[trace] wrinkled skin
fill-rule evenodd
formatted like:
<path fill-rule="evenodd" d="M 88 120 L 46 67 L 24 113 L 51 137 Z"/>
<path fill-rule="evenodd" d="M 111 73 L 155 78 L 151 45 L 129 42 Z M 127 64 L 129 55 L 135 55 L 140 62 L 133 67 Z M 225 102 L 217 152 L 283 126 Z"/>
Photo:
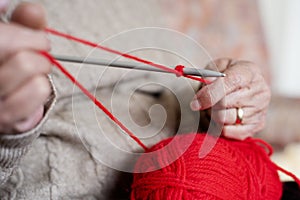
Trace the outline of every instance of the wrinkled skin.
<path fill-rule="evenodd" d="M 226 77 L 222 78 L 212 79 L 212 83 L 202 87 L 198 92 L 191 103 L 191 108 L 196 111 L 200 109 L 202 111 L 212 107 L 214 111 L 210 112 L 212 120 L 223 126 L 222 132 L 223 136 L 230 138 L 241 140 L 251 136 L 260 131 L 264 128 L 267 109 L 270 101 L 271 93 L 269 88 L 263 77 L 262 73 L 258 66 L 250 62 L 244 61 L 234 61 L 226 58 L 224 59 L 219 59 L 208 65 L 208 69 L 218 70 L 226 74 Z M 241 124 L 236 124 L 237 116 L 237 108 L 242 108 L 244 112 L 243 119 Z"/>

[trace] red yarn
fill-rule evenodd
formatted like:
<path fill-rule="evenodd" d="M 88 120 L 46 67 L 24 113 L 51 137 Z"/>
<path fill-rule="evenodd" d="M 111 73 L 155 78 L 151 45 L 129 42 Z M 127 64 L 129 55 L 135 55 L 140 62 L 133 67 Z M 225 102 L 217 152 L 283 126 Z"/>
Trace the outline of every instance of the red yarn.
<path fill-rule="evenodd" d="M 199 81 L 206 84 L 210 83 L 210 82 L 206 80 L 199 77 L 195 77 L 190 75 L 186 75 L 183 73 L 183 69 L 180 71 L 176 70 L 176 68 L 174 69 L 172 69 L 166 66 L 149 61 L 135 56 L 118 51 L 101 45 L 82 39 L 68 34 L 63 33 L 53 29 L 47 28 L 46 27 L 45 31 L 54 35 L 66 38 L 67 39 L 84 44 L 88 46 L 89 46 L 103 50 L 129 59 L 134 60 L 141 63 L 149 65 L 153 67 L 158 68 L 167 72 L 173 73 L 178 76 L 182 76 L 193 80 Z M 181 65 L 179 65 L 182 67 L 185 67 Z"/>
<path fill-rule="evenodd" d="M 204 158 L 199 158 L 199 150 L 204 138 L 204 134 L 192 134 L 184 135 L 173 138 L 175 141 L 166 146 L 172 139 L 171 138 L 163 141 L 149 149 L 107 109 L 86 89 L 58 62 L 47 52 L 39 52 L 46 57 L 68 78 L 81 89 L 83 93 L 87 96 L 113 121 L 143 148 L 146 152 L 156 152 L 150 157 L 146 153 L 139 159 L 135 168 L 136 172 L 145 171 L 151 171 L 151 169 L 157 169 L 160 165 L 165 167 L 165 163 L 171 160 L 174 155 L 179 157 L 177 160 L 168 166 L 156 171 L 139 174 L 135 174 L 132 189 L 131 199 L 135 200 L 152 199 L 150 200 L 162 199 L 166 200 L 181 199 L 256 199 L 279 199 L 282 192 L 282 187 L 276 170 L 279 170 L 294 178 L 300 187 L 300 180 L 293 174 L 272 163 L 261 144 L 269 149 L 269 156 L 272 152 L 272 148 L 266 143 L 260 140 L 249 139 L 245 141 L 236 141 L 220 138 L 210 153 Z M 178 66 L 173 70 L 162 65 L 153 63 L 149 61 L 98 45 L 91 42 L 49 29 L 46 29 L 47 32 L 75 41 L 132 59 L 173 73 L 178 76 L 182 76 L 206 83 L 210 83 L 203 79 L 191 76 L 185 75 L 183 70 L 184 66 Z M 186 146 L 185 142 L 191 140 L 191 137 L 195 139 L 192 144 L 182 156 L 180 153 L 180 148 Z M 157 152 L 154 151 L 163 147 L 163 151 Z"/>
<path fill-rule="evenodd" d="M 184 75 L 184 71 L 182 70 L 184 70 L 184 66 L 182 65 L 177 65 L 175 68 L 175 69 L 178 73 L 180 75 L 176 75 L 179 77 Z"/>
<path fill-rule="evenodd" d="M 123 53 L 119 51 L 115 50 L 109 48 L 80 38 L 75 37 L 71 35 L 63 33 L 53 29 L 47 28 L 46 27 L 45 31 L 52 34 L 87 45 L 96 48 L 112 53 L 143 63 L 163 70 L 169 72 L 176 74 L 178 76 L 183 76 L 195 80 L 205 83 L 210 83 L 210 82 L 198 77 L 194 77 L 189 75 L 185 75 L 183 71 L 184 66 L 180 65 L 180 69 L 178 65 L 175 69 L 169 68 L 160 64 L 157 64 L 135 56 Z M 98 107 L 113 121 L 146 151 L 148 148 L 125 126 L 99 101 L 98 101 L 94 95 L 93 95 L 82 85 L 52 56 L 46 52 L 39 52 L 43 55 L 63 73 L 69 79 L 88 97 L 94 102 L 97 107 Z"/>
<path fill-rule="evenodd" d="M 164 140 L 148 150 L 152 154 L 145 154 L 141 156 L 136 165 L 135 171 L 148 171 L 152 169 L 157 169 L 160 165 L 164 166 L 171 156 L 179 156 L 177 160 L 168 166 L 156 171 L 145 173 L 138 173 L 134 175 L 134 180 L 132 187 L 131 200 L 180 200 L 206 199 L 243 200 L 247 199 L 256 200 L 273 200 L 280 199 L 282 192 L 282 184 L 279 179 L 276 166 L 270 160 L 268 155 L 263 147 L 254 140 L 250 139 L 243 141 L 237 141 L 219 138 L 216 144 L 210 153 L 205 158 L 199 159 L 199 150 L 206 135 L 202 134 L 187 134 Z M 196 137 L 188 149 L 179 157 L 180 150 L 194 137 Z M 161 150 L 156 152 L 159 148 Z"/>
<path fill-rule="evenodd" d="M 181 65 L 177 65 L 175 68 L 175 69 L 178 73 L 176 75 L 177 77 L 184 76 L 182 77 L 187 77 L 187 78 L 201 82 L 206 84 L 210 84 L 211 82 L 207 80 L 203 79 L 202 78 L 189 75 L 185 75 L 184 72 L 184 70 L 185 66 Z"/>
<path fill-rule="evenodd" d="M 149 149 L 143 144 L 139 138 L 134 135 L 131 131 L 116 118 L 103 104 L 82 85 L 66 70 L 63 66 L 52 57 L 49 53 L 45 52 L 39 52 L 43 55 L 47 58 L 48 58 L 51 63 L 53 64 L 70 80 L 88 97 L 94 102 L 96 106 L 100 108 L 109 118 L 113 121 L 124 131 L 134 140 L 146 151 Z"/>

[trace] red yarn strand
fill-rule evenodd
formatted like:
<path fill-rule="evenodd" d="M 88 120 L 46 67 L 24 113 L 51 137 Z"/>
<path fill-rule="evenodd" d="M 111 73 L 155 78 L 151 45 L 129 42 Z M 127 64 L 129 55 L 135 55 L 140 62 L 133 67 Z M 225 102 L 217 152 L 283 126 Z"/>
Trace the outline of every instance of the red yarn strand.
<path fill-rule="evenodd" d="M 294 174 L 286 170 L 274 163 L 273 163 L 277 169 L 278 170 L 289 176 L 294 179 L 296 183 L 297 183 L 299 188 L 300 188 L 300 179 Z"/>
<path fill-rule="evenodd" d="M 260 144 L 268 149 L 268 156 L 271 156 L 273 154 L 273 150 L 272 146 L 263 140 L 257 138 L 253 139 L 255 138 L 249 138 L 247 139 L 256 143 Z M 276 164 L 277 163 L 272 162 L 277 169 L 278 170 L 294 179 L 296 183 L 297 183 L 299 188 L 300 188 L 300 179 L 294 174 L 284 169 Z"/>
<path fill-rule="evenodd" d="M 268 149 L 268 154 L 267 152 L 268 156 L 271 156 L 273 154 L 273 150 L 272 146 L 263 140 L 258 138 L 248 138 L 248 140 L 251 140 L 255 142 L 256 143 L 260 144 L 266 148 Z"/>
<path fill-rule="evenodd" d="M 189 75 L 185 75 L 184 72 L 184 68 L 186 68 L 182 65 L 177 65 L 174 70 L 178 72 L 179 74 L 180 75 L 176 74 L 179 78 L 181 76 L 194 80 L 207 84 L 210 84 L 211 82 L 207 80 L 203 79 L 202 78 Z"/>
<path fill-rule="evenodd" d="M 168 72 L 173 73 L 179 77 L 181 76 L 185 77 L 204 83 L 208 83 L 210 82 L 201 78 L 188 75 L 185 75 L 183 71 L 184 66 L 180 65 L 173 69 L 167 67 L 163 65 L 159 64 L 128 54 L 123 53 L 119 51 L 91 42 L 68 34 L 63 33 L 53 29 L 47 28 L 46 27 L 45 31 L 54 35 L 68 39 L 79 43 L 106 51 L 130 59 L 155 67 Z M 71 75 L 66 69 L 47 52 L 40 52 L 47 58 L 68 78 L 88 97 L 113 121 L 146 151 L 148 149 L 131 131 L 127 128 L 99 101 Z"/>
<path fill-rule="evenodd" d="M 150 61 L 128 54 L 123 53 L 119 51 L 103 46 L 97 44 L 86 40 L 82 39 L 48 28 L 45 31 L 54 35 L 62 37 L 77 42 L 112 53 L 139 62 L 158 68 L 165 71 L 173 73 L 179 77 L 181 76 L 207 84 L 212 83 L 207 80 L 189 75 L 185 75 L 183 70 L 185 66 L 179 65 L 175 67 L 177 68 L 172 69 L 160 64 L 154 63 Z M 93 101 L 96 106 L 98 107 L 113 121 L 124 131 L 146 151 L 149 150 L 141 141 L 138 137 L 137 137 L 124 125 L 93 95 L 82 85 L 57 61 L 47 52 L 39 52 L 43 55 L 53 64 L 69 79 L 89 98 Z M 300 180 L 297 176 L 290 172 L 284 169 L 272 162 L 277 169 L 278 170 L 293 178 L 300 188 Z M 272 147 L 264 141 L 259 139 L 249 139 L 253 141 L 261 144 L 268 149 L 268 156 L 272 155 L 273 151 Z"/>
<path fill-rule="evenodd" d="M 138 137 L 137 137 L 111 113 L 103 104 L 82 85 L 57 61 L 48 53 L 46 52 L 39 52 L 43 55 L 47 58 L 48 58 L 50 62 L 56 66 L 61 72 L 79 88 L 85 95 L 93 101 L 95 105 L 99 108 L 113 121 L 124 131 L 134 140 L 146 151 L 149 149 L 140 141 Z"/>
<path fill-rule="evenodd" d="M 181 72 L 175 69 L 172 69 L 166 66 L 149 61 L 132 55 L 124 53 L 92 42 L 76 37 L 72 36 L 73 35 L 66 34 L 50 28 L 46 28 L 45 31 L 54 35 L 58 36 L 77 42 L 96 48 L 124 57 L 129 59 L 134 60 L 141 63 L 149 65 L 160 69 L 174 74 L 178 76 L 182 76 L 195 80 L 199 81 L 203 83 L 209 83 L 208 81 L 202 78 L 190 76 L 191 75 L 185 75 L 182 70 L 182 72 Z"/>

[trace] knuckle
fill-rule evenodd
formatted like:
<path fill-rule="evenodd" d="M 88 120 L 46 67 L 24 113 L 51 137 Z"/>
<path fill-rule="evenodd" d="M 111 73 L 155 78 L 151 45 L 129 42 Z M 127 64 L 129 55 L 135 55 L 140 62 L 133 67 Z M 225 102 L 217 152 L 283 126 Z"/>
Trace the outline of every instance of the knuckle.
<path fill-rule="evenodd" d="M 208 63 L 206 67 L 206 69 L 217 70 L 222 72 L 231 67 L 231 66 L 234 61 L 233 59 L 229 58 L 221 58 L 217 59 Z"/>
<path fill-rule="evenodd" d="M 216 92 L 214 91 L 208 91 L 207 93 L 203 95 L 203 98 L 201 98 L 201 105 L 205 106 L 206 107 L 212 107 L 216 103 L 218 98 Z"/>
<path fill-rule="evenodd" d="M 216 106 L 223 107 L 226 103 L 225 99 L 224 98 L 226 95 L 226 90 L 224 84 L 222 80 L 218 81 L 213 84 L 206 86 L 205 90 L 201 93 L 201 96 L 199 96 L 199 99 L 201 99 L 201 106 L 203 103 L 207 107 L 215 106 L 218 102 L 220 104 Z M 221 101 L 222 100 L 224 101 Z"/>
<path fill-rule="evenodd" d="M 40 55 L 25 51 L 21 51 L 16 54 L 14 58 L 14 63 L 16 66 L 17 70 L 25 74 L 45 73 L 46 74 L 50 73 L 52 68 L 52 66 L 48 59 Z"/>
<path fill-rule="evenodd" d="M 27 52 L 23 51 L 19 52 L 14 56 L 14 62 L 16 66 L 15 66 L 19 72 L 24 73 L 30 73 L 34 70 L 31 64 L 30 63 L 31 58 L 30 57 Z"/>
<path fill-rule="evenodd" d="M 198 92 L 196 96 L 197 96 L 197 98 L 201 104 L 202 105 L 204 103 L 208 103 L 206 102 L 210 101 L 211 96 L 210 95 L 209 91 L 208 86 L 205 86 L 202 90 Z"/>
<path fill-rule="evenodd" d="M 16 47 L 27 47 L 36 50 L 43 50 L 47 51 L 50 50 L 50 42 L 48 38 L 46 33 L 42 31 L 34 30 L 30 29 L 18 28 L 15 32 L 11 39 L 15 39 L 12 41 Z"/>
<path fill-rule="evenodd" d="M 230 78 L 228 78 L 224 85 L 226 91 L 231 91 L 235 89 L 241 89 L 242 85 L 241 87 L 242 77 L 240 73 L 235 73 L 231 75 Z"/>

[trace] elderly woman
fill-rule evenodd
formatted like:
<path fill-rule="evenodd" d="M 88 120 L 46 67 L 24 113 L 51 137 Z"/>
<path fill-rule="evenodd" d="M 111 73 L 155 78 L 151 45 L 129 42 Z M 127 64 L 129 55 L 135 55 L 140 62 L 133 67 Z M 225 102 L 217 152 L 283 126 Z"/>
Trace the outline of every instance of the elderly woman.
<path fill-rule="evenodd" d="M 37 53 L 37 51 L 47 51 L 51 49 L 57 53 L 68 53 L 84 55 L 95 54 L 82 47 L 70 45 L 68 41 L 52 38 L 51 44 L 47 35 L 43 30 L 47 23 L 43 8 L 38 5 L 30 3 L 22 3 L 17 6 L 12 14 L 10 24 L 0 23 L 0 189 L 1 199 L 123 199 L 128 197 L 123 182 L 127 183 L 120 175 L 120 171 L 131 172 L 132 166 L 131 160 L 136 160 L 129 152 L 140 152 L 140 148 L 120 131 L 105 115 L 94 108 L 90 101 L 83 96 L 78 89 L 74 88 L 63 75 L 53 69 L 48 59 Z M 225 137 L 242 140 L 262 130 L 265 120 L 266 111 L 270 98 L 270 92 L 259 67 L 250 62 L 227 59 L 219 59 L 209 64 L 206 67 L 226 73 L 226 77 L 213 79 L 211 84 L 199 87 L 199 84 L 174 77 L 161 78 L 165 75 L 152 75 L 142 72 L 133 72 L 129 74 L 125 71 L 110 69 L 100 70 L 86 66 L 81 68 L 71 65 L 67 66 L 88 89 L 95 92 L 96 96 L 148 146 L 176 133 L 193 132 L 206 129 L 201 116 L 212 118 L 213 124 L 221 125 L 221 134 Z M 148 47 L 152 45 L 151 41 L 156 41 L 155 45 L 169 40 L 164 48 L 172 48 L 175 40 L 180 34 L 164 29 L 159 30 L 160 35 L 148 33 L 158 33 L 156 29 L 141 30 L 137 29 L 112 37 L 117 32 L 143 26 L 163 26 L 164 16 L 160 7 L 161 2 L 145 1 L 146 2 L 105 1 L 43 1 L 49 13 L 50 26 L 67 32 L 78 31 L 77 35 L 88 38 L 102 39 L 104 44 L 123 51 L 135 51 L 140 43 Z M 150 49 L 150 51 L 137 52 L 159 62 L 179 59 L 162 52 L 162 57 Z M 7 8 L 7 1 L 0 0 L 0 12 L 4 13 Z M 197 47 L 190 44 L 191 52 L 197 53 Z M 180 46 L 183 53 L 190 46 Z M 114 59 L 104 53 L 98 55 Z M 210 59 L 202 60 L 207 63 Z M 52 72 L 52 79 L 48 76 Z"/>

